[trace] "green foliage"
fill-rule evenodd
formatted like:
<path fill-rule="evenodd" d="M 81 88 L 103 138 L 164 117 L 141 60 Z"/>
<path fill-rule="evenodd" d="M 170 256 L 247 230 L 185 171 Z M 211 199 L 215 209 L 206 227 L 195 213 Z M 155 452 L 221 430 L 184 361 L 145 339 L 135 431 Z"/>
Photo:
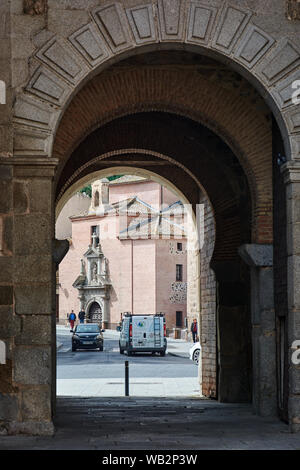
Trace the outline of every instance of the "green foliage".
<path fill-rule="evenodd" d="M 115 175 L 107 177 L 108 180 L 111 181 L 112 181 L 119 178 L 123 176 L 124 175 Z"/>
<path fill-rule="evenodd" d="M 84 193 L 91 198 L 92 194 L 92 189 L 91 185 L 88 185 L 84 187 L 79 190 L 79 193 Z"/>

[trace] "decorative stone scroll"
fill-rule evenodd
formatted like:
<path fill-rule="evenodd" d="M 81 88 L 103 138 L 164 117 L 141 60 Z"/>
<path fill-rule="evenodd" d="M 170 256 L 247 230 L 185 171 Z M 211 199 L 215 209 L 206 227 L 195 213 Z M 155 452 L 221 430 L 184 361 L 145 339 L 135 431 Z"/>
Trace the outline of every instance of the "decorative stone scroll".
<path fill-rule="evenodd" d="M 39 15 L 43 15 L 47 10 L 47 0 L 24 0 L 23 3 L 23 10 L 24 14 L 28 14 L 32 16 Z"/>
<path fill-rule="evenodd" d="M 293 21 L 297 20 L 300 20 L 300 1 L 298 0 L 287 0 L 286 5 L 286 15 L 289 20 Z"/>

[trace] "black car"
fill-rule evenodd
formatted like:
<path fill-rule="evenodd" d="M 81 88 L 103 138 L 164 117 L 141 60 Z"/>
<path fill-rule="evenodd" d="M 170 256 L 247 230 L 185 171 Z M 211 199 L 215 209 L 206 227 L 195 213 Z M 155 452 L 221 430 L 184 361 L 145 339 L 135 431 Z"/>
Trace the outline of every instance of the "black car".
<path fill-rule="evenodd" d="M 102 331 L 97 323 L 91 323 L 87 324 L 80 324 L 76 326 L 74 333 L 72 337 L 72 351 L 76 351 L 78 349 L 99 349 L 99 351 L 103 351 L 103 340 Z"/>

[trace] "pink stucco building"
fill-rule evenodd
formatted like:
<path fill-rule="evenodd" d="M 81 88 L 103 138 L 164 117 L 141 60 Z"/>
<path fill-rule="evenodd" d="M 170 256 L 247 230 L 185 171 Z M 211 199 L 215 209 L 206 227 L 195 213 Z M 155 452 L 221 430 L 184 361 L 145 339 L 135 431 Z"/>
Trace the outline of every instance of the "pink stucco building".
<path fill-rule="evenodd" d="M 113 328 L 117 325 L 123 312 L 152 314 L 162 311 L 166 316 L 167 328 L 185 327 L 186 321 L 187 270 L 186 235 L 184 227 L 183 206 L 176 195 L 156 182 L 135 176 L 124 176 L 114 181 L 100 180 L 93 183 L 90 208 L 75 214 L 69 214 L 72 225 L 71 245 L 68 253 L 59 267 L 58 312 L 60 321 L 65 321 L 72 308 L 78 315 L 79 309 L 84 309 L 87 316 L 101 321 L 104 327 Z"/>

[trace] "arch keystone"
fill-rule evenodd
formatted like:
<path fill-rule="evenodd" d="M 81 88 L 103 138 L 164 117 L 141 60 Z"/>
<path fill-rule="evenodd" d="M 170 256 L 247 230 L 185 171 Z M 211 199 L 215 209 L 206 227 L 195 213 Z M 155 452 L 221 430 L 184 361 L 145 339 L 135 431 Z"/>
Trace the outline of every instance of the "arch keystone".
<path fill-rule="evenodd" d="M 184 33 L 185 13 L 185 2 L 182 0 L 158 0 L 158 8 L 160 31 L 160 39 L 163 41 L 178 41 L 183 40 Z"/>
<path fill-rule="evenodd" d="M 187 34 L 187 42 L 195 43 L 198 44 L 207 45 L 209 41 L 212 29 L 217 12 L 217 8 L 203 4 L 199 2 L 191 2 L 189 14 Z"/>

